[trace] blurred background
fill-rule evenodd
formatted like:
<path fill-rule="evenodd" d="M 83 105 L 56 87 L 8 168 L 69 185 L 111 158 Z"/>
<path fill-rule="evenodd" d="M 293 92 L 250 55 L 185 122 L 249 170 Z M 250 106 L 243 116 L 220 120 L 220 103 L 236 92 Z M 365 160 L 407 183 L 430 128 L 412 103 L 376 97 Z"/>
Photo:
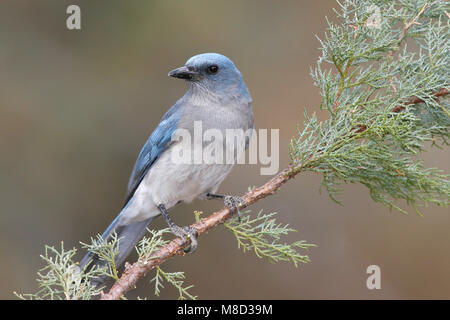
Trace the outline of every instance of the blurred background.
<path fill-rule="evenodd" d="M 166 76 L 168 71 L 183 64 L 192 55 L 205 52 L 219 52 L 231 58 L 242 72 L 253 98 L 256 128 L 280 128 L 281 169 L 288 164 L 287 149 L 290 138 L 296 135 L 296 124 L 303 121 L 303 108 L 317 112 L 320 99 L 318 89 L 313 87 L 309 72 L 320 54 L 316 35 L 323 36 L 326 27 L 325 16 L 333 18 L 334 1 L 284 1 L 282 6 L 273 1 L 149 1 L 145 0 L 121 1 L 3 0 L 0 4 L 0 229 L 0 299 L 15 299 L 13 292 L 36 292 L 36 271 L 44 265 L 40 257 L 46 244 L 59 246 L 61 240 L 67 249 L 103 231 L 120 210 L 129 176 L 140 149 L 165 112 L 186 91 L 186 83 Z M 186 284 L 195 284 L 191 292 L 203 299 L 412 299 L 450 298 L 450 215 L 447 208 L 428 207 L 423 209 L 423 219 L 413 212 L 408 215 L 393 211 L 372 202 L 366 189 L 359 185 L 346 185 L 341 207 L 319 192 L 320 176 L 302 174 L 282 188 L 278 194 L 251 206 L 254 213 L 261 209 L 279 212 L 279 220 L 301 231 L 288 237 L 286 241 L 305 240 L 319 246 L 309 251 L 311 263 L 296 267 L 285 263 L 271 264 L 239 249 L 233 236 L 221 226 L 201 238 L 196 254 L 173 258 L 164 265 L 165 271 L 186 271 Z M 259 165 L 239 165 L 220 187 L 220 193 L 243 194 L 250 185 L 260 185 L 269 178 L 259 175 Z M 222 207 L 220 202 L 196 201 L 189 205 L 180 205 L 172 213 L 179 226 L 192 223 L 194 209 L 203 210 L 206 215 Z M 66 27 L 66 9 L 69 4 L 80 4 L 82 13 L 82 31 L 69 31 Z M 427 165 L 450 171 L 449 148 L 442 151 L 435 149 L 425 155 Z M 381 267 L 381 290 L 368 290 L 366 268 L 373 263 Z M 128 297 L 154 297 L 149 274 Z M 160 298 L 176 298 L 177 294 L 168 284 Z M 155 227 L 165 226 L 161 218 Z"/>

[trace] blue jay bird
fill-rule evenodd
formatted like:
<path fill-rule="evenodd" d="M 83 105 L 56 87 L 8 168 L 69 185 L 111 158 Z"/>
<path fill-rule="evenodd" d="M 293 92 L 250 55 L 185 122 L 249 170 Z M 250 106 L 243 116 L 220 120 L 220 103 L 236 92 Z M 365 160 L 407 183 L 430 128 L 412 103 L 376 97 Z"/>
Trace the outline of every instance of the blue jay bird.
<path fill-rule="evenodd" d="M 239 197 L 216 194 L 218 187 L 232 169 L 234 163 L 175 163 L 170 153 L 181 143 L 173 140 L 172 136 L 178 128 L 194 133 L 194 122 L 201 121 L 203 130 L 214 129 L 220 131 L 225 136 L 226 129 L 240 129 L 246 131 L 253 129 L 254 121 L 251 97 L 240 72 L 229 58 L 215 53 L 207 53 L 194 56 L 187 61 L 184 66 L 169 72 L 169 76 L 186 80 L 189 84 L 189 88 L 183 97 L 168 110 L 141 150 L 130 177 L 125 204 L 122 210 L 102 235 L 103 240 L 108 240 L 115 230 L 119 238 L 119 252 L 116 258 L 116 266 L 120 266 L 146 231 L 146 229 L 157 216 L 162 215 L 175 235 L 184 239 L 188 237 L 191 241 L 191 253 L 197 248 L 196 231 L 189 228 L 176 226 L 167 211 L 180 202 L 190 202 L 196 198 L 205 199 L 223 199 L 226 206 L 239 214 L 239 204 L 244 201 Z M 98 266 L 106 263 L 89 251 L 80 263 L 80 268 Z M 223 147 L 230 146 L 224 140 Z M 224 152 L 236 152 L 235 148 Z"/>

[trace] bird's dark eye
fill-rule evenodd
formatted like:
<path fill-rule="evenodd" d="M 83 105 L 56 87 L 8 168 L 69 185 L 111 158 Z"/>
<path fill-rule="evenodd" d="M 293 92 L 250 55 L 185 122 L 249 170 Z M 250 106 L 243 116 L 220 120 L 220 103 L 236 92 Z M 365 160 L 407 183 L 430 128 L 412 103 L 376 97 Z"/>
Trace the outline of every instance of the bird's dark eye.
<path fill-rule="evenodd" d="M 219 68 L 217 65 L 212 65 L 207 68 L 208 72 L 208 73 L 212 74 L 216 74 L 218 72 Z"/>

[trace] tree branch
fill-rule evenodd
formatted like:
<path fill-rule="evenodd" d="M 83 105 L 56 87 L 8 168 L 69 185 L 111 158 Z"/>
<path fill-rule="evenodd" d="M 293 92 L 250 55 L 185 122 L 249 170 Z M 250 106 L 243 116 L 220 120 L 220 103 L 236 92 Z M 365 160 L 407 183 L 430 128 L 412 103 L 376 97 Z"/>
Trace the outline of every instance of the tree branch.
<path fill-rule="evenodd" d="M 166 245 L 162 247 L 150 258 L 145 261 L 138 261 L 131 265 L 126 264 L 125 270 L 118 281 L 112 287 L 107 294 L 101 294 L 101 300 L 116 300 L 129 291 L 135 288 L 137 283 L 145 274 L 175 255 L 184 255 L 183 248 L 188 245 L 189 240 L 183 245 L 181 238 L 176 238 Z M 243 197 L 245 203 L 242 204 L 241 208 L 246 207 L 260 200 L 276 193 L 281 186 L 294 177 L 300 172 L 299 167 L 294 168 L 289 166 L 260 187 L 247 192 Z M 234 214 L 226 207 L 195 223 L 191 226 L 197 230 L 199 236 L 216 226 L 223 223 L 230 218 Z M 410 105 L 424 102 L 421 98 L 413 97 L 404 103 L 404 105 Z M 436 97 L 444 96 L 450 93 L 448 89 L 444 88 L 432 94 Z M 398 106 L 391 111 L 396 112 L 404 111 L 404 106 Z"/>
<path fill-rule="evenodd" d="M 412 97 L 412 98 L 405 102 L 403 106 L 397 106 L 392 109 L 392 112 L 396 113 L 401 111 L 405 109 L 405 106 L 412 105 L 425 102 L 423 99 L 416 97 Z M 449 89 L 447 88 L 443 88 L 431 94 L 436 98 L 438 98 L 445 95 L 449 94 Z"/>
<path fill-rule="evenodd" d="M 408 30 L 411 26 L 415 24 L 419 24 L 417 21 L 418 19 L 423 13 L 427 7 L 429 3 L 425 3 L 417 15 L 409 22 L 405 25 L 399 40 L 400 41 L 404 38 Z"/>

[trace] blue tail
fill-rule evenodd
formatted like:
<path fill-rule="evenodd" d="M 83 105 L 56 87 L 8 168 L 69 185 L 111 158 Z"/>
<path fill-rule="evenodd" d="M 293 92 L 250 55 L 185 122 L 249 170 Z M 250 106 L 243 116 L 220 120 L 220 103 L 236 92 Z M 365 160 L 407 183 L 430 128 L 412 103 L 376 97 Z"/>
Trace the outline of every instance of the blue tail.
<path fill-rule="evenodd" d="M 109 241 L 114 231 L 115 231 L 119 240 L 119 251 L 115 261 L 116 267 L 118 268 L 122 265 L 137 243 L 144 235 L 148 226 L 149 226 L 155 217 L 152 217 L 146 220 L 128 225 L 124 225 L 118 226 L 121 214 L 119 214 L 103 233 L 102 239 Z M 88 252 L 80 262 L 79 267 L 82 271 L 88 264 L 88 270 L 97 266 L 99 267 L 104 266 L 105 262 L 92 252 Z M 105 282 L 108 278 L 99 278 L 94 284 L 98 287 Z"/>

